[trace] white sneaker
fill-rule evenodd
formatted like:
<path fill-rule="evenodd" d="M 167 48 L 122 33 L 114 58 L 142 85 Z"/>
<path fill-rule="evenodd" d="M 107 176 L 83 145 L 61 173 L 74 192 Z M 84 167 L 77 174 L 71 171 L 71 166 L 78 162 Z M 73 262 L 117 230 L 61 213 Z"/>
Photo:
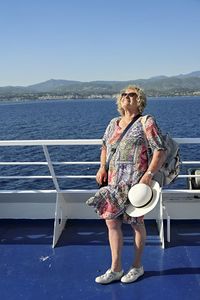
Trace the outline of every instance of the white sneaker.
<path fill-rule="evenodd" d="M 110 269 L 108 269 L 105 274 L 104 274 L 100 276 L 96 277 L 95 281 L 96 283 L 105 284 L 111 283 L 111 282 L 120 280 L 124 273 L 124 271 L 123 270 L 119 272 L 114 272 Z"/>
<path fill-rule="evenodd" d="M 130 283 L 135 281 L 141 276 L 144 274 L 144 270 L 142 266 L 140 268 L 136 268 L 134 267 L 130 268 L 127 274 L 126 274 L 121 278 L 121 282 L 124 283 Z"/>

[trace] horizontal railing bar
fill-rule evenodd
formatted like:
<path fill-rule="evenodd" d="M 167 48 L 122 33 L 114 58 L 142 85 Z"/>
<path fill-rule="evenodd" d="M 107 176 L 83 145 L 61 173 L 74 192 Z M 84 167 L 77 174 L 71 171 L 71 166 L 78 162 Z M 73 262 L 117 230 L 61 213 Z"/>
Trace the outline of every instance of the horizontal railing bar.
<path fill-rule="evenodd" d="M 175 141 L 180 144 L 200 144 L 200 138 L 174 138 Z"/>
<path fill-rule="evenodd" d="M 52 179 L 52 176 L 0 176 L 0 179 Z M 61 176 L 57 176 L 55 177 L 59 179 L 70 178 L 96 178 L 96 176 L 94 175 L 65 175 Z"/>
<path fill-rule="evenodd" d="M 57 193 L 57 191 L 55 190 L 0 190 L 0 193 Z M 200 193 L 200 190 L 184 189 L 162 189 L 162 193 L 164 194 L 173 193 L 181 193 L 196 194 Z M 72 189 L 74 190 L 70 189 L 69 190 L 65 189 L 67 190 L 60 190 L 60 193 L 89 193 L 95 192 L 98 190 L 96 189 Z"/>
<path fill-rule="evenodd" d="M 48 165 L 48 163 L 46 162 L 0 162 L 0 165 Z"/>
<path fill-rule="evenodd" d="M 200 175 L 178 175 L 178 178 L 195 178 L 200 177 Z"/>
<path fill-rule="evenodd" d="M 4 194 L 12 193 L 10 194 L 15 193 L 20 193 L 18 194 L 23 193 L 57 193 L 57 191 L 56 190 L 52 190 L 48 189 L 50 190 L 0 190 L 0 194 L 6 193 Z"/>
<path fill-rule="evenodd" d="M 0 179 L 52 179 L 52 176 L 0 176 Z"/>
<path fill-rule="evenodd" d="M 102 141 L 101 139 L 64 139 L 66 140 L 60 139 L 62 140 L 10 140 L 0 141 L 0 146 L 40 146 L 47 145 L 45 146 L 56 145 L 79 145 L 77 146 L 84 145 L 99 145 L 103 142 Z"/>
<path fill-rule="evenodd" d="M 69 178 L 73 178 L 71 179 L 76 178 L 96 178 L 96 176 L 94 175 L 64 175 L 62 176 L 56 176 L 56 178 L 60 179 Z"/>
<path fill-rule="evenodd" d="M 58 140 L 6 140 L 0 141 L 0 146 L 40 146 L 47 145 L 45 146 L 54 145 L 99 145 L 103 142 L 102 141 L 101 139 L 62 139 Z M 183 144 L 200 144 L 200 138 L 174 138 L 178 143 Z"/>
<path fill-rule="evenodd" d="M 48 165 L 48 163 L 46 162 L 30 162 L 26 161 L 28 162 L 0 162 L 0 165 Z M 99 162 L 52 162 L 53 165 L 98 165 L 101 163 Z"/>
<path fill-rule="evenodd" d="M 80 162 L 76 161 L 72 162 L 71 161 L 69 162 L 52 162 L 53 165 L 98 165 L 101 163 L 98 161 L 96 161 L 92 162 L 90 161 L 86 162 L 88 161 Z"/>
<path fill-rule="evenodd" d="M 162 193 L 166 194 L 169 193 L 193 193 L 191 194 L 196 193 L 200 193 L 200 190 L 188 189 L 162 189 Z"/>
<path fill-rule="evenodd" d="M 93 161 L 95 162 L 90 161 L 86 162 L 88 161 L 81 162 L 77 161 L 70 161 L 68 162 L 52 162 L 53 165 L 98 165 L 101 163 L 98 161 Z M 0 165 L 33 165 L 48 165 L 48 163 L 46 162 L 40 162 L 22 161 L 24 162 L 20 161 L 22 162 L 0 162 Z M 200 161 L 182 161 L 181 164 L 200 164 Z"/>
<path fill-rule="evenodd" d="M 37 175 L 33 176 L 0 176 L 0 179 L 52 179 L 52 176 L 48 175 L 47 176 L 43 175 Z M 96 178 L 96 175 L 57 175 L 56 178 L 60 179 L 69 178 L 73 179 L 78 178 Z M 178 178 L 199 178 L 200 176 L 200 175 L 178 175 Z"/>
<path fill-rule="evenodd" d="M 15 193 L 19 194 L 22 193 L 32 193 L 30 194 L 39 193 L 57 193 L 57 191 L 55 190 L 0 190 L 0 194 L 11 194 Z M 98 190 L 96 189 L 71 189 L 67 190 L 60 190 L 60 193 L 94 193 Z"/>
<path fill-rule="evenodd" d="M 200 164 L 200 161 L 182 161 L 181 164 Z"/>

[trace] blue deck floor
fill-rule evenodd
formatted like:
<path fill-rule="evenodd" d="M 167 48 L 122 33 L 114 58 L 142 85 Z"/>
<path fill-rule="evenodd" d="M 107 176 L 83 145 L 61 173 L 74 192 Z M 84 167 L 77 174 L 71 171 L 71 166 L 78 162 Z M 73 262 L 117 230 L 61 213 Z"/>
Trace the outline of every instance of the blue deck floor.
<path fill-rule="evenodd" d="M 146 221 L 148 236 L 143 261 L 145 272 L 143 278 L 132 284 L 113 283 L 105 286 L 96 284 L 94 278 L 106 270 L 110 264 L 110 255 L 105 224 L 101 221 L 68 221 L 66 227 L 56 248 L 51 249 L 53 228 L 53 221 L 0 220 L 0 300 L 16 300 L 51 299 L 58 300 L 63 299 L 72 300 L 76 299 L 91 300 L 102 299 L 106 300 L 131 299 L 177 299 L 186 300 L 191 299 L 200 300 L 200 221 L 172 221 L 172 240 L 166 249 L 162 249 L 158 241 L 155 221 Z M 127 270 L 132 260 L 133 249 L 132 244 L 132 233 L 129 225 L 124 225 L 123 267 Z"/>

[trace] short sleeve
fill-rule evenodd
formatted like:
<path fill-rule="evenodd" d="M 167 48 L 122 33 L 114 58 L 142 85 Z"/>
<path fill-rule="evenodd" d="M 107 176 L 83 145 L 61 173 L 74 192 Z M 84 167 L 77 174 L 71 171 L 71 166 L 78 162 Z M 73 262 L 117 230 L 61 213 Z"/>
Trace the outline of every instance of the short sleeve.
<path fill-rule="evenodd" d="M 110 138 L 113 132 L 116 122 L 118 118 L 115 118 L 111 120 L 106 129 L 102 138 L 102 147 L 105 147 L 103 146 L 107 147 L 108 143 L 108 141 Z"/>
<path fill-rule="evenodd" d="M 148 117 L 147 117 L 145 122 L 144 125 L 145 132 L 149 147 L 150 147 L 152 152 L 153 152 L 156 150 L 165 150 L 165 148 L 161 132 L 159 128 L 156 123 L 155 119 L 151 116 L 150 116 Z"/>

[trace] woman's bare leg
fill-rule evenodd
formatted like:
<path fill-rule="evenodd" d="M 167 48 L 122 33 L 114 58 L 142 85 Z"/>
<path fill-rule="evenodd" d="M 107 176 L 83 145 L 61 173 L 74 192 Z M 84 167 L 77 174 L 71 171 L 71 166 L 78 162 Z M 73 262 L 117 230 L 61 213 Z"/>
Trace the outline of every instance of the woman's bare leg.
<path fill-rule="evenodd" d="M 134 229 L 135 235 L 135 256 L 133 262 L 133 266 L 137 268 L 138 268 L 142 265 L 141 260 L 142 260 L 142 256 L 145 244 L 146 236 L 146 229 L 144 224 L 136 224 L 138 225 L 132 224 L 132 228 Z"/>
<path fill-rule="evenodd" d="M 121 255 L 123 243 L 123 236 L 121 227 L 122 223 L 123 222 L 119 219 L 115 219 L 111 220 L 106 220 L 106 224 L 108 228 L 109 243 L 110 243 L 111 254 L 112 262 L 111 267 L 112 271 L 117 272 L 121 271 L 122 270 Z"/>

